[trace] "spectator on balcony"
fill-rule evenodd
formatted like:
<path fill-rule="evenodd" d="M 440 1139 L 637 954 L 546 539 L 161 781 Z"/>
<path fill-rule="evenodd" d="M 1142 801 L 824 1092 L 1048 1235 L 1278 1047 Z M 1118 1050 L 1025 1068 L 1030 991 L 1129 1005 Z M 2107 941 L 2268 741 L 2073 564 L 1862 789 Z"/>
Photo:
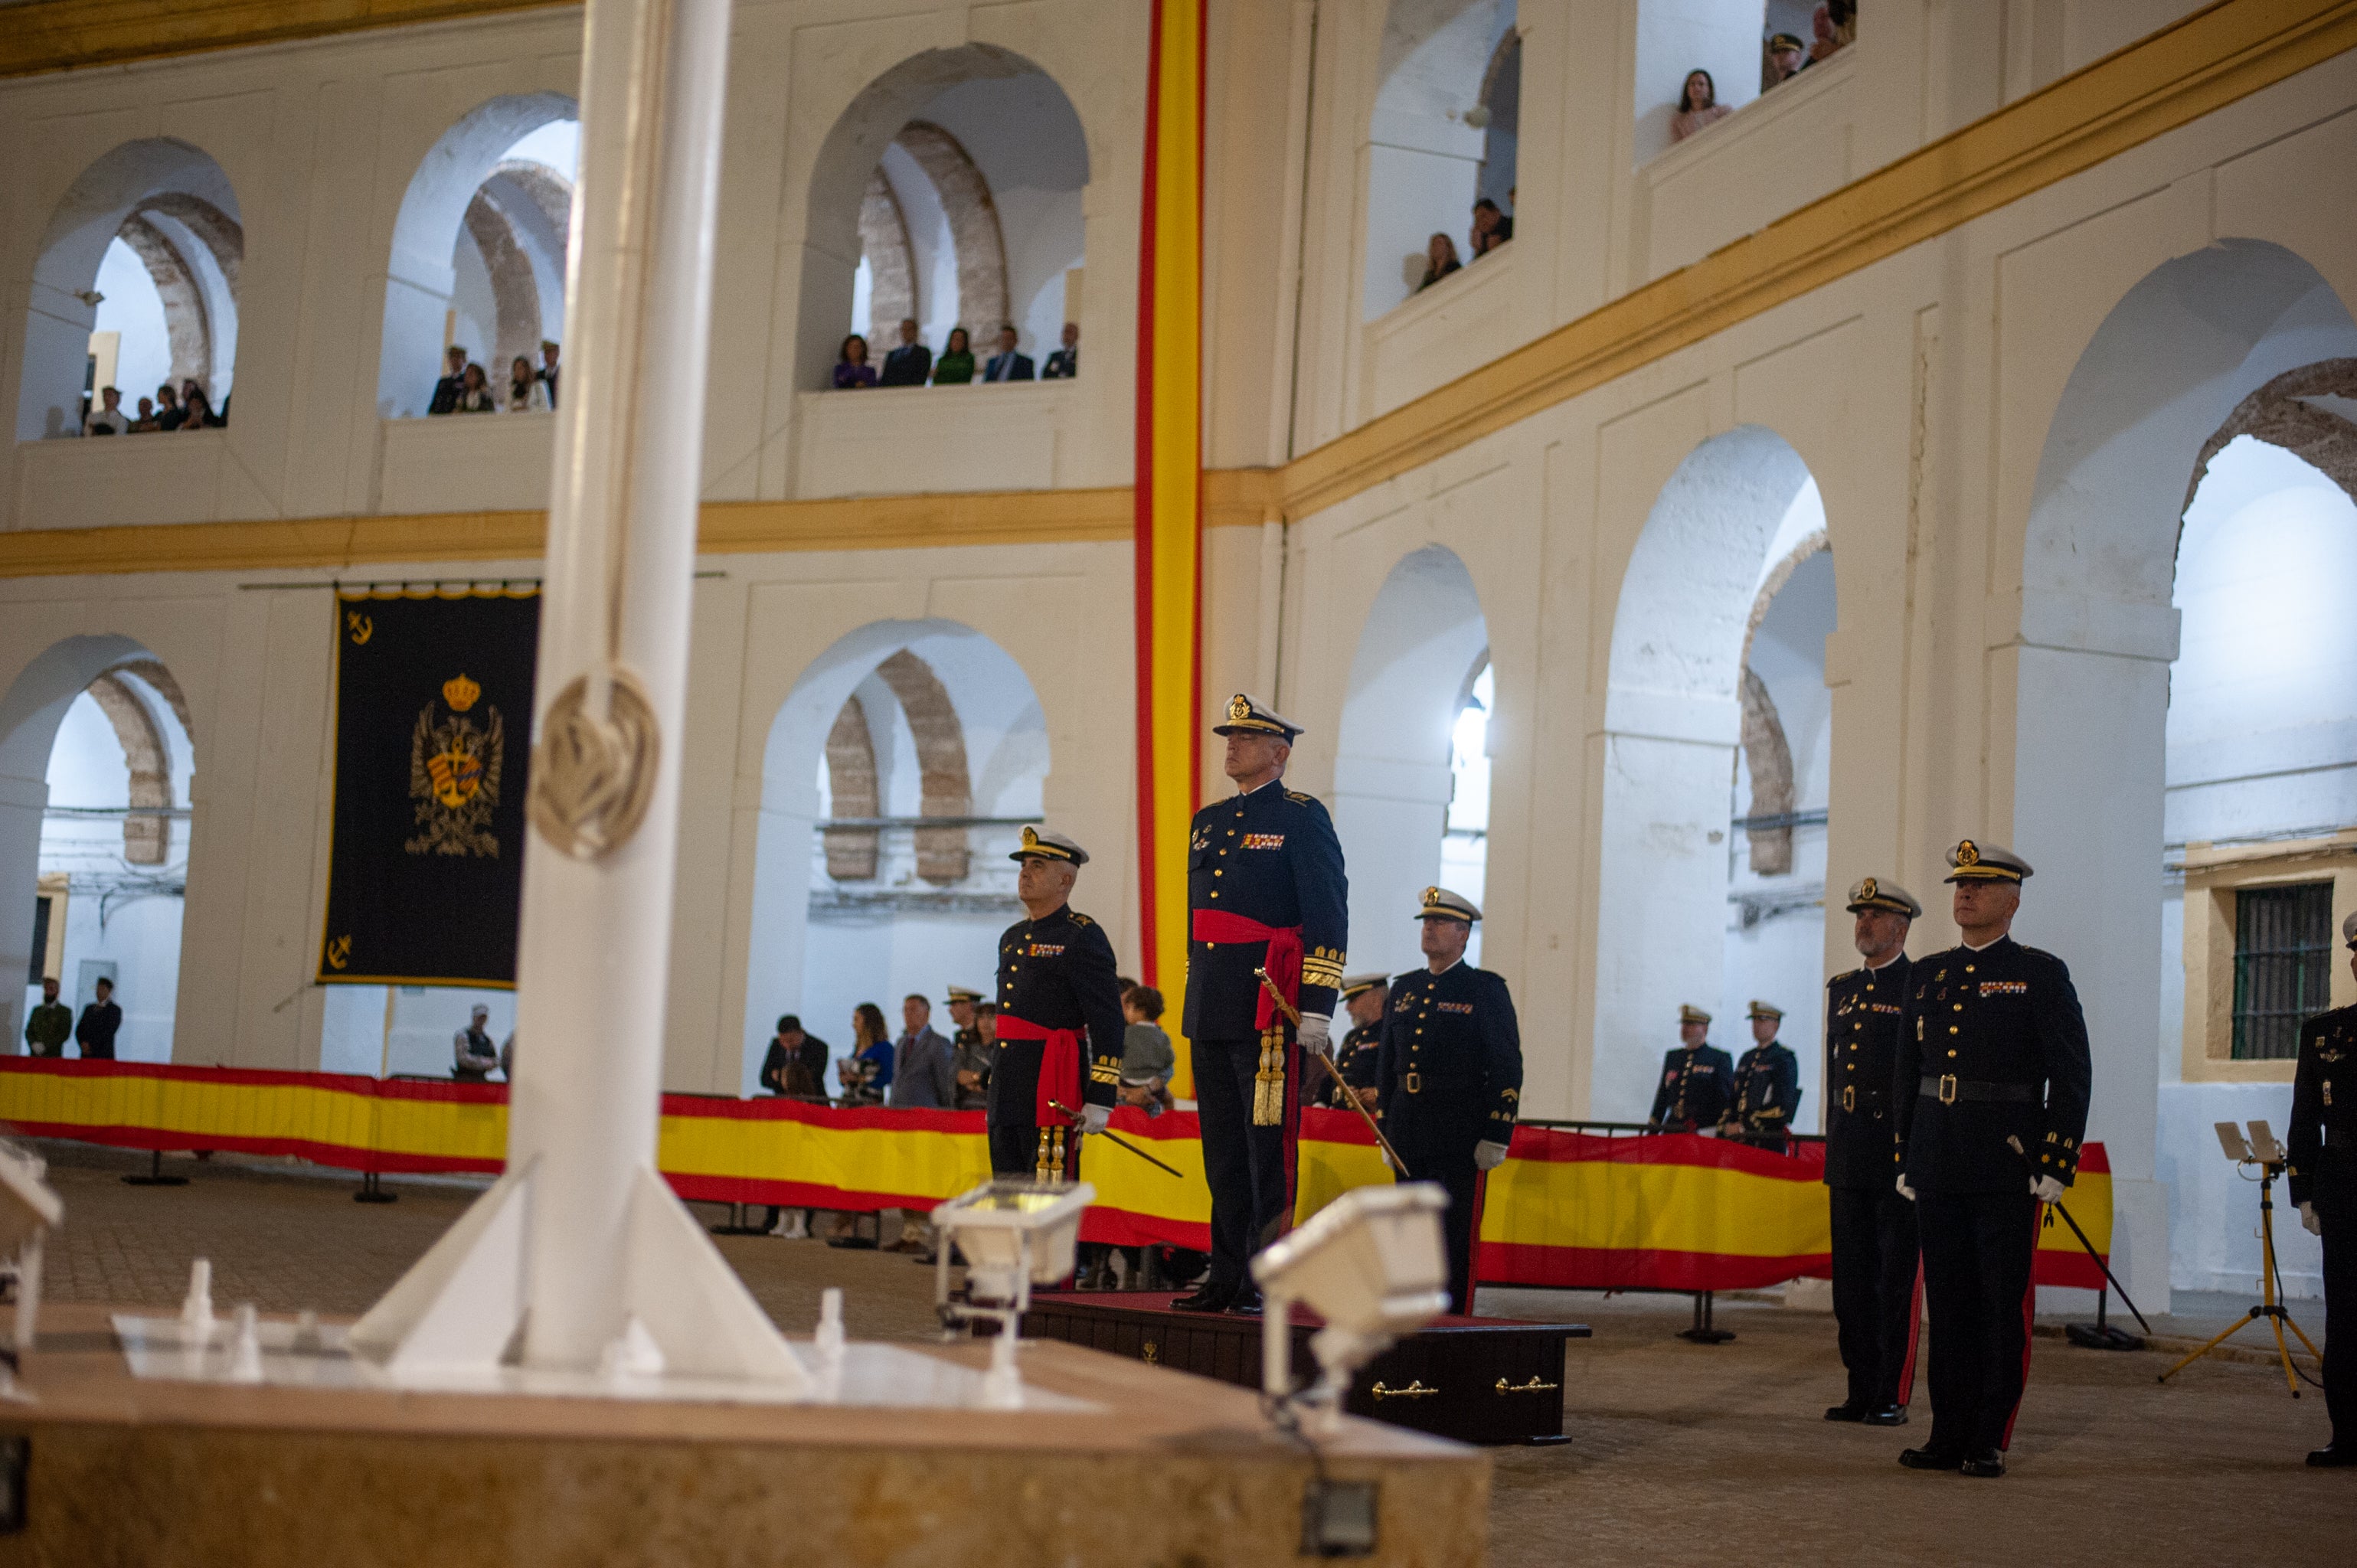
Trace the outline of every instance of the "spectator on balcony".
<path fill-rule="evenodd" d="M 1808 61 L 1802 40 L 1790 33 L 1777 33 L 1769 38 L 1766 48 L 1766 63 L 1763 71 L 1762 91 L 1790 80 L 1807 67 Z"/>
<path fill-rule="evenodd" d="M 554 340 L 543 339 L 539 345 L 543 362 L 535 376 L 544 388 L 547 405 L 552 411 L 557 407 L 560 372 L 559 360 L 560 347 Z"/>
<path fill-rule="evenodd" d="M 157 387 L 157 410 L 155 419 L 155 428 L 161 433 L 178 429 L 186 420 L 186 411 L 181 407 L 176 388 L 167 381 Z"/>
<path fill-rule="evenodd" d="M 1018 333 L 1012 324 L 1002 325 L 997 337 L 997 353 L 991 358 L 985 370 L 984 380 L 987 382 L 1029 381 L 1036 379 L 1036 368 L 1033 360 L 1017 352 Z"/>
<path fill-rule="evenodd" d="M 1476 259 L 1512 239 L 1512 219 L 1502 212 L 1496 201 L 1485 197 L 1477 200 L 1472 210 L 1470 239 L 1472 253 Z"/>
<path fill-rule="evenodd" d="M 900 344 L 888 351 L 878 383 L 886 387 L 923 386 L 931 371 L 932 360 L 931 350 L 918 340 L 918 324 L 913 318 L 903 318 L 897 328 Z"/>
<path fill-rule="evenodd" d="M 489 384 L 487 372 L 479 363 L 470 361 L 465 366 L 456 412 L 459 413 L 490 413 L 500 412 L 500 401 Z"/>
<path fill-rule="evenodd" d="M 550 407 L 545 386 L 534 372 L 529 360 L 521 354 L 511 360 L 511 381 L 506 390 L 504 412 L 547 412 Z"/>
<path fill-rule="evenodd" d="M 976 368 L 968 332 L 959 326 L 949 332 L 942 353 L 934 363 L 931 379 L 934 385 L 967 384 L 972 381 Z"/>
<path fill-rule="evenodd" d="M 1813 40 L 1809 50 L 1809 64 L 1821 63 L 1856 39 L 1856 0 L 1827 0 L 1816 6 L 1813 17 Z"/>
<path fill-rule="evenodd" d="M 157 429 L 156 419 L 154 400 L 143 396 L 139 401 L 137 417 L 131 423 L 130 433 L 152 433 Z"/>
<path fill-rule="evenodd" d="M 181 429 L 222 428 L 227 423 L 225 414 L 216 413 L 212 408 L 205 389 L 193 379 L 184 381 L 182 388 L 182 403 L 186 414 Z M 472 367 L 479 377 L 479 367 Z"/>
<path fill-rule="evenodd" d="M 1714 79 L 1706 70 L 1696 69 L 1687 74 L 1677 110 L 1670 124 L 1673 143 L 1682 141 L 1730 114 L 1733 111 L 1717 102 Z"/>
<path fill-rule="evenodd" d="M 429 417 L 457 413 L 459 399 L 464 390 L 466 371 L 468 361 L 468 351 L 465 347 L 454 344 L 446 349 L 447 374 L 437 380 L 427 411 Z"/>
<path fill-rule="evenodd" d="M 833 371 L 833 387 L 836 390 L 856 390 L 877 386 L 878 378 L 876 369 L 868 363 L 868 347 L 864 337 L 856 333 L 846 337 L 840 349 L 838 360 Z"/>
<path fill-rule="evenodd" d="M 102 406 L 90 413 L 85 422 L 85 435 L 119 435 L 127 433 L 132 422 L 121 408 L 119 389 L 110 385 L 101 389 Z"/>
<path fill-rule="evenodd" d="M 1427 267 L 1418 287 L 1418 292 L 1432 286 L 1443 278 L 1460 269 L 1461 265 L 1453 240 L 1445 232 L 1436 232 L 1430 238 L 1427 247 Z"/>
<path fill-rule="evenodd" d="M 1041 380 L 1072 379 L 1077 377 L 1078 350 L 1081 330 L 1076 322 L 1066 322 L 1060 335 L 1061 347 L 1049 355 L 1041 372 Z"/>

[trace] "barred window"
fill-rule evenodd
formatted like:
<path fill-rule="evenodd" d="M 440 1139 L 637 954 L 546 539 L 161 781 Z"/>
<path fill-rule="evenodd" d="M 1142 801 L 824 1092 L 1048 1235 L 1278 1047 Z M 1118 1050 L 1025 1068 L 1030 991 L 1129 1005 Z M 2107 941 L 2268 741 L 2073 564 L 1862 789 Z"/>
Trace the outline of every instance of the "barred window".
<path fill-rule="evenodd" d="M 2305 1018 L 2327 1008 L 2331 961 L 2331 882 L 2247 888 L 2237 891 L 2232 1058 L 2243 1060 L 2296 1058 L 2299 1028 Z"/>

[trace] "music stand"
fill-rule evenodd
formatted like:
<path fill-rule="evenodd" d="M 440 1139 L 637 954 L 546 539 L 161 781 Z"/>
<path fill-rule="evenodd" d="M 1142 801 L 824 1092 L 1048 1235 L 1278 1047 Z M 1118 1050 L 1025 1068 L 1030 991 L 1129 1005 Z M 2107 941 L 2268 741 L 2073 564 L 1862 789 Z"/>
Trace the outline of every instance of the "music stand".
<path fill-rule="evenodd" d="M 2237 1165 L 2256 1165 L 2261 1170 L 2262 1302 L 2158 1378 L 2162 1382 L 2216 1348 L 2252 1321 L 2266 1320 L 2273 1331 L 2290 1396 L 2299 1398 L 2298 1378 L 2283 1335 L 2287 1326 L 2311 1356 L 2321 1361 L 2320 1354 L 2276 1296 L 2276 1262 L 2272 1223 L 2272 1183 L 2287 1165 L 2287 1154 L 2276 1140 L 2266 1121 L 2250 1122 L 2248 1139 L 2232 1121 L 2213 1123 L 2222 1150 Z"/>

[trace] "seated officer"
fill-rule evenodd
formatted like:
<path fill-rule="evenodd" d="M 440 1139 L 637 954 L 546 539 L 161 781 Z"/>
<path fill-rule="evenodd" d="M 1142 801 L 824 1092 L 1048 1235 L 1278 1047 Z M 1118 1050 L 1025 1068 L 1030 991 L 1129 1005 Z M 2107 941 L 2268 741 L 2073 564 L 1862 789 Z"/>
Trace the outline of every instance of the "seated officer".
<path fill-rule="evenodd" d="M 1706 1043 L 1712 1015 L 1688 1004 L 1679 1008 L 1681 1046 L 1665 1053 L 1663 1075 L 1646 1123 L 1650 1132 L 1685 1133 L 1717 1125 L 1726 1115 L 1732 1102 L 1733 1062 L 1727 1053 Z"/>
<path fill-rule="evenodd" d="M 2326 1011 L 2302 1025 L 2288 1134 L 2287 1193 L 2306 1229 L 2322 1241 L 2326 1323 L 2322 1373 L 2332 1440 L 2306 1456 L 2309 1466 L 2322 1467 L 2357 1466 L 2357 1005 Z M 2357 974 L 2357 912 L 2344 918 L 2342 933 Z"/>
<path fill-rule="evenodd" d="M 1395 1179 L 1438 1182 L 1449 1197 L 1443 1221 L 1453 1312 L 1469 1314 L 1472 1304 L 1474 1248 L 1479 1229 L 1479 1173 L 1495 1169 L 1508 1155 L 1523 1070 L 1516 1015 L 1504 978 L 1462 962 L 1478 908 L 1458 894 L 1427 886 L 1418 914 L 1426 968 L 1394 979 L 1380 1049 L 1377 1090 L 1384 1133 L 1405 1165 Z"/>
<path fill-rule="evenodd" d="M 1735 1065 L 1733 1102 L 1720 1126 L 1721 1135 L 1756 1146 L 1782 1152 L 1801 1099 L 1796 1058 L 1778 1038 L 1783 1011 L 1768 1003 L 1754 999 L 1748 1015 L 1756 1044 Z"/>
<path fill-rule="evenodd" d="M 1354 1095 L 1371 1110 L 1374 1109 L 1381 1028 L 1389 996 L 1389 976 L 1379 973 L 1347 976 L 1338 997 L 1353 1023 L 1332 1059 L 1334 1071 L 1326 1081 L 1317 1102 L 1329 1108 L 1348 1109 L 1345 1094 Z"/>

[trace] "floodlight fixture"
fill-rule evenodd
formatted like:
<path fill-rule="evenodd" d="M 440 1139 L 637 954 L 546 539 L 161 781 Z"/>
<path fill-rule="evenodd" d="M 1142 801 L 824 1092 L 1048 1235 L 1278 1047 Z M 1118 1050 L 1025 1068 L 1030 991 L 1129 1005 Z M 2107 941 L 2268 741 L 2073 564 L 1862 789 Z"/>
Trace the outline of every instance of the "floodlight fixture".
<path fill-rule="evenodd" d="M 1061 1282 L 1074 1271 L 1081 1219 L 1096 1194 L 1090 1184 L 998 1176 L 936 1207 L 931 1217 L 936 1228 L 936 1307 L 946 1332 L 979 1319 L 1000 1325 L 985 1385 L 985 1403 L 1007 1409 L 1021 1404 L 1021 1387 L 1015 1359 L 1021 1317 L 1028 1306 L 1032 1285 Z M 967 1300 L 952 1301 L 948 1273 L 953 1250 L 967 1261 Z"/>
<path fill-rule="evenodd" d="M 1399 1338 L 1448 1310 L 1449 1300 L 1441 1216 L 1448 1202 L 1444 1189 L 1432 1182 L 1353 1188 L 1253 1260 L 1252 1273 L 1263 1294 L 1263 1391 L 1273 1400 L 1308 1403 L 1316 1430 L 1332 1431 L 1352 1374 Z M 1313 1388 L 1297 1397 L 1292 1386 L 1290 1310 L 1296 1301 L 1318 1313 L 1325 1324 L 1310 1339 L 1321 1373 Z"/>

